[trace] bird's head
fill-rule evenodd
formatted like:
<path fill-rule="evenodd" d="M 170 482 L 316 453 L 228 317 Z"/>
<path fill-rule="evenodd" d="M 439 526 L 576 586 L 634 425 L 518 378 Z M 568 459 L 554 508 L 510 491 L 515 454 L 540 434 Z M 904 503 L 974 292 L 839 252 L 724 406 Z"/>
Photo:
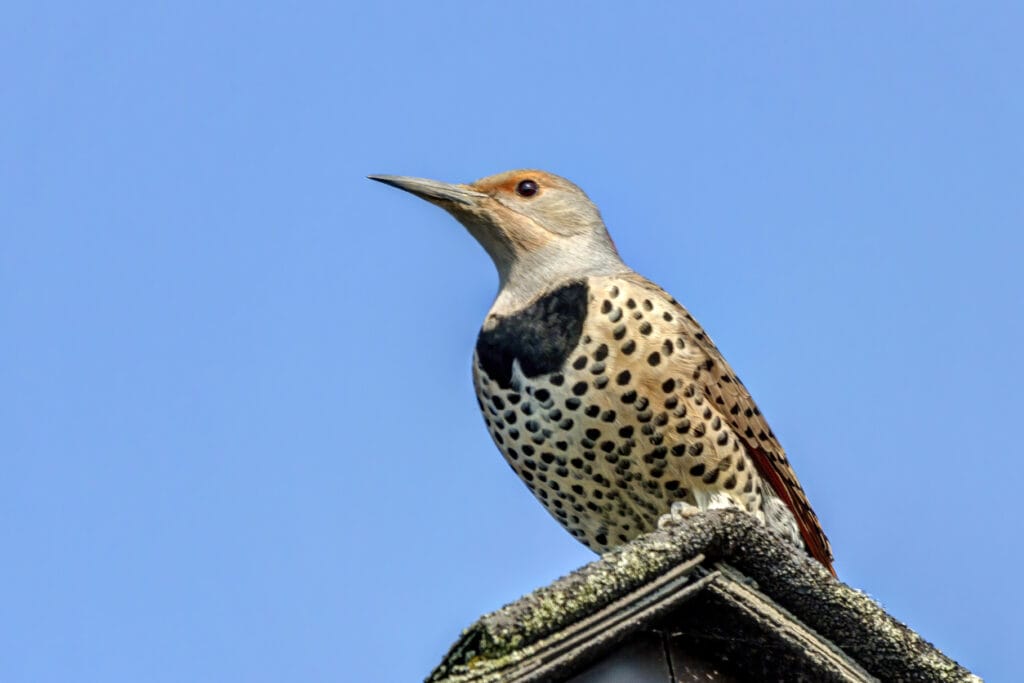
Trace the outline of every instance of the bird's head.
<path fill-rule="evenodd" d="M 526 298 L 562 280 L 590 275 L 611 274 L 625 270 L 597 208 L 580 188 L 562 177 L 539 170 L 517 170 L 490 176 L 469 184 L 451 184 L 433 180 L 400 176 L 374 175 L 369 178 L 400 188 L 443 208 L 459 220 L 486 250 L 496 265 L 503 292 L 518 300 Z"/>

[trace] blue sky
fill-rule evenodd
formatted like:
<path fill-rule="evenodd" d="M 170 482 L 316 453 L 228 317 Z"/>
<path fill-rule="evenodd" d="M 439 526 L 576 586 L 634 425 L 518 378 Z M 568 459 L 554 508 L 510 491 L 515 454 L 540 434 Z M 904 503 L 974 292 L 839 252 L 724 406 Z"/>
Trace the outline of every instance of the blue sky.
<path fill-rule="evenodd" d="M 104 3 L 7 6 L 0 21 L 0 538 L 0 681 L 418 681 L 471 620 L 593 559 L 552 521 L 501 460 L 476 413 L 468 367 L 476 333 L 497 286 L 485 253 L 444 212 L 363 177 L 391 172 L 463 182 L 516 166 L 544 168 L 575 180 L 598 202 L 626 261 L 681 299 L 711 333 L 770 418 L 834 544 L 839 574 L 977 673 L 998 681 L 1020 675 L 1023 459 L 1014 440 L 1021 423 L 1024 184 L 1024 12 L 1012 3 L 782 4 L 760 12 L 732 5 L 521 3 Z"/>

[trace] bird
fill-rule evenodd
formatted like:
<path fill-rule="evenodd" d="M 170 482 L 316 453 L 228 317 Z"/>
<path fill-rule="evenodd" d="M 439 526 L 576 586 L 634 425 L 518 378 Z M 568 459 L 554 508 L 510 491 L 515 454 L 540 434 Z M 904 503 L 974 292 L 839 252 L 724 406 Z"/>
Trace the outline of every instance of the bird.
<path fill-rule="evenodd" d="M 834 575 L 832 548 L 783 449 L 751 395 L 706 332 L 680 302 L 624 263 L 597 208 L 581 188 L 565 178 L 538 169 L 502 172 L 465 185 L 391 174 L 367 176 L 441 207 L 461 223 L 489 255 L 498 272 L 499 290 L 478 334 L 472 368 L 474 389 L 488 432 L 509 465 L 544 507 L 570 534 L 601 555 L 645 533 L 707 510 L 734 508 L 751 515 L 796 549 L 803 549 Z"/>

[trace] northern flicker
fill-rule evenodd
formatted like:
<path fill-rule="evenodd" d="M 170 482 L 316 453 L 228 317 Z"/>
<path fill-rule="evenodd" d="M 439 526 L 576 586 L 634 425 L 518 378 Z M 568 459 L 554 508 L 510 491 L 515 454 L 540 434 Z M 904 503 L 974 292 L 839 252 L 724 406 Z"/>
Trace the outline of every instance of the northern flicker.
<path fill-rule="evenodd" d="M 536 170 L 517 170 L 488 177 L 467 185 L 416 178 L 378 175 L 370 178 L 407 191 L 444 209 L 460 221 L 491 256 L 499 275 L 500 289 L 479 333 L 473 361 L 473 378 L 479 405 L 491 437 L 513 470 L 560 524 L 583 543 L 600 554 L 668 521 L 668 515 L 720 508 L 739 508 L 807 551 L 833 573 L 831 547 L 783 450 L 749 393 L 703 329 L 677 300 L 623 263 L 595 206 L 578 186 L 559 176 Z"/>

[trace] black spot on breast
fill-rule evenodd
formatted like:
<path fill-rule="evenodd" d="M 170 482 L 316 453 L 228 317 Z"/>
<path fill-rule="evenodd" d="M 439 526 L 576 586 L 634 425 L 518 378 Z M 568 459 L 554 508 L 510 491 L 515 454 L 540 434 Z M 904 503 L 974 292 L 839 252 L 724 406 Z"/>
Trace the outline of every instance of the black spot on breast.
<path fill-rule="evenodd" d="M 480 363 L 486 374 L 504 388 L 511 386 L 512 365 L 514 360 L 518 360 L 523 373 L 529 378 L 560 371 L 569 354 L 578 345 L 586 315 L 589 292 L 585 282 L 575 282 L 549 293 L 524 309 L 508 317 L 500 318 L 494 328 L 479 332 L 476 349 Z"/>

